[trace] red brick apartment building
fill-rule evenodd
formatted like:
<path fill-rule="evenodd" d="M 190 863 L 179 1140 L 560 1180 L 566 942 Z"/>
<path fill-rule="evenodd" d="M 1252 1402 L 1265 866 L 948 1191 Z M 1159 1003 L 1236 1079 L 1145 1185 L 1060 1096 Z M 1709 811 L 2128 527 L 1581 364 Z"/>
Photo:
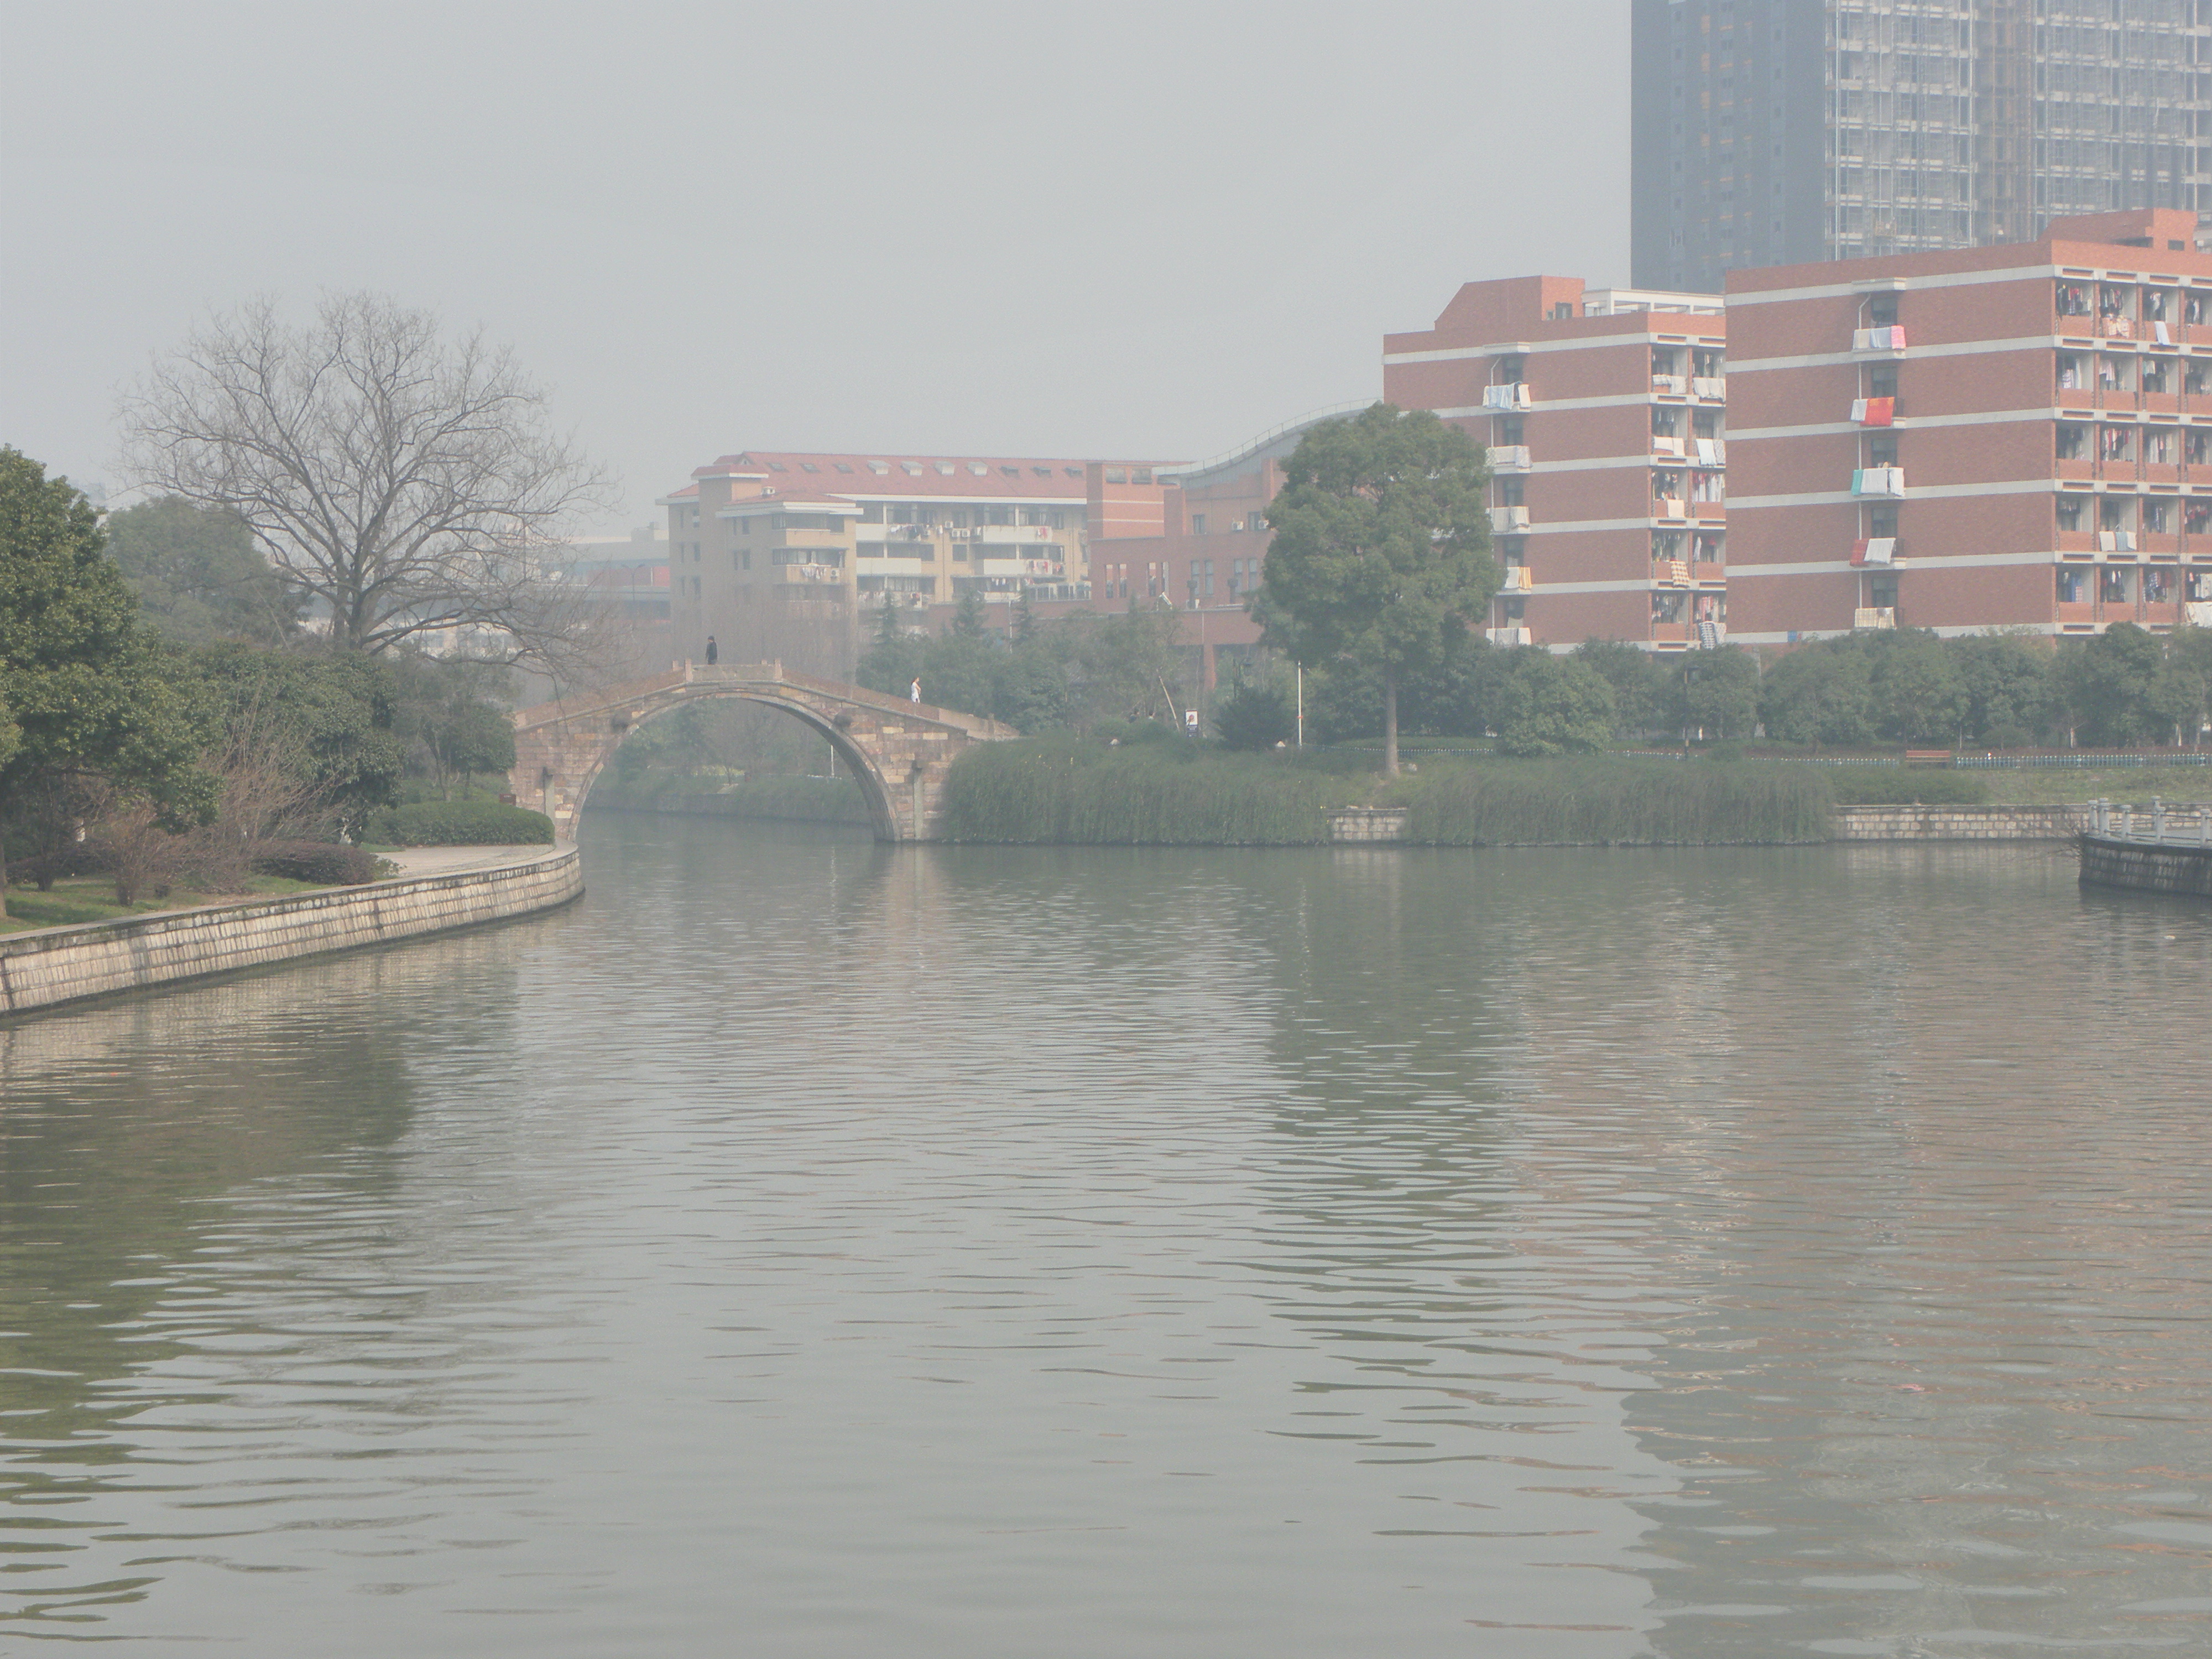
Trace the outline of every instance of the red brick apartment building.
<path fill-rule="evenodd" d="M 1494 548 L 1507 580 L 1492 608 L 1492 640 L 1567 649 L 1590 637 L 1628 641 L 1664 652 L 1718 643 L 1729 627 L 1727 331 L 1719 295 L 1588 289 L 1579 279 L 1534 276 L 1464 285 L 1429 331 L 1385 337 L 1384 397 L 1397 406 L 1433 410 L 1489 446 L 1492 467 Z"/>
<path fill-rule="evenodd" d="M 2193 212 L 2147 209 L 2054 220 L 2040 241 L 1729 273 L 1726 280 L 1734 434 L 1729 596 L 1735 641 L 1772 645 L 1863 628 L 1910 626 L 1955 634 L 2014 627 L 2054 635 L 2090 634 L 2122 620 L 2162 630 L 2185 618 L 2212 626 L 2212 256 L 2197 252 Z"/>

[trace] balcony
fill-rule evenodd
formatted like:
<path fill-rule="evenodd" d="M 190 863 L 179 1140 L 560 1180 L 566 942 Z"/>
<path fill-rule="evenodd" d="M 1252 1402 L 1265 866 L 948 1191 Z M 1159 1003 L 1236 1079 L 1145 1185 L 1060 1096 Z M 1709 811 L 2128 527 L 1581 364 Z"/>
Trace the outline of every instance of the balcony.
<path fill-rule="evenodd" d="M 1893 396 L 1858 398 L 1853 402 L 1850 419 L 1858 425 L 1872 427 L 1891 427 L 1894 422 L 1896 400 Z"/>
<path fill-rule="evenodd" d="M 1715 468 L 1724 467 L 1726 463 L 1726 447 L 1724 440 L 1710 437 L 1697 437 L 1688 441 L 1689 457 L 1697 465 Z"/>
<path fill-rule="evenodd" d="M 1853 614 L 1853 630 L 1859 631 L 1895 629 L 1896 624 L 1894 607 L 1860 607 L 1855 609 Z"/>
<path fill-rule="evenodd" d="M 1664 587 L 1687 586 L 1691 581 L 1691 566 L 1688 562 L 1678 559 L 1662 559 L 1654 562 L 1653 580 L 1656 586 Z"/>
<path fill-rule="evenodd" d="M 1484 390 L 1483 405 L 1486 410 L 1508 411 L 1525 411 L 1534 407 L 1529 388 L 1524 381 L 1486 386 Z"/>
<path fill-rule="evenodd" d="M 1900 466 L 1887 466 L 1854 470 L 1850 491 L 1855 497 L 1901 499 L 1905 494 L 1904 473 Z"/>
<path fill-rule="evenodd" d="M 1722 561 L 1698 560 L 1692 562 L 1692 580 L 1698 584 L 1724 584 L 1726 580 L 1726 566 Z"/>
<path fill-rule="evenodd" d="M 1530 452 L 1527 445 L 1491 446 L 1488 452 L 1492 472 L 1526 472 L 1531 466 Z"/>
<path fill-rule="evenodd" d="M 1526 646 L 1534 642 L 1530 629 L 1524 625 L 1489 628 L 1486 631 L 1489 642 L 1494 646 Z"/>
<path fill-rule="evenodd" d="M 2096 550 L 2106 553 L 2124 552 L 2133 553 L 2136 550 L 2136 539 L 2135 532 L 2129 531 L 2107 531 L 2095 532 Z"/>
<path fill-rule="evenodd" d="M 1690 384 L 1692 395 L 1702 400 L 1719 402 L 1725 400 L 1725 377 L 1697 376 L 1692 378 Z"/>
<path fill-rule="evenodd" d="M 1505 568 L 1504 580 L 1499 591 L 1503 592 L 1524 594 L 1533 590 L 1534 583 L 1530 568 L 1524 566 L 1510 566 Z"/>
<path fill-rule="evenodd" d="M 1506 533 L 1528 530 L 1529 523 L 1528 512 L 1525 506 L 1507 506 L 1491 508 L 1492 528 L 1494 533 Z"/>
<path fill-rule="evenodd" d="M 1690 625 L 1687 622 L 1679 621 L 1671 622 L 1654 620 L 1650 629 L 1650 640 L 1656 645 L 1687 646 L 1690 635 Z"/>
<path fill-rule="evenodd" d="M 1902 562 L 1897 557 L 1898 542 L 1895 537 L 1864 538 L 1856 544 L 1851 560 L 1853 566 L 1892 567 Z"/>
<path fill-rule="evenodd" d="M 1669 396 L 1680 397 L 1688 395 L 1688 383 L 1686 378 L 1678 374 L 1656 374 L 1652 377 L 1652 388 L 1655 393 Z"/>
<path fill-rule="evenodd" d="M 1907 349 L 1906 331 L 1900 325 L 1889 326 L 1854 330 L 1852 347 L 1853 353 L 1889 356 L 1901 354 Z"/>
<path fill-rule="evenodd" d="M 2096 605 L 2093 599 L 2060 600 L 2056 601 L 2054 620 L 2063 627 L 2086 629 L 2094 627 L 2098 620 Z"/>
<path fill-rule="evenodd" d="M 1653 505 L 1655 516 L 1662 519 L 1683 520 L 1688 518 L 1688 502 L 1682 497 L 1660 497 L 1655 499 Z"/>
<path fill-rule="evenodd" d="M 1651 452 L 1656 456 L 1680 459 L 1685 458 L 1685 441 L 1680 437 L 1670 434 L 1654 434 L 1651 439 Z"/>

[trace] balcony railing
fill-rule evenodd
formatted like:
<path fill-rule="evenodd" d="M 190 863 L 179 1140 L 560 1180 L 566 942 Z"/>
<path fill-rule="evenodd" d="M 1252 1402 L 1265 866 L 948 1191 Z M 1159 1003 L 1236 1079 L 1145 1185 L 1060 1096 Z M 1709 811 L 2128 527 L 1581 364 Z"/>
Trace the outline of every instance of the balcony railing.
<path fill-rule="evenodd" d="M 1493 471 L 1526 471 L 1531 465 L 1529 448 L 1525 445 L 1491 446 L 1488 453 Z"/>
<path fill-rule="evenodd" d="M 1895 607 L 1860 607 L 1854 610 L 1853 628 L 1855 631 L 1895 629 Z"/>
<path fill-rule="evenodd" d="M 1694 376 L 1690 382 L 1692 394 L 1702 400 L 1723 401 L 1725 398 L 1725 378 L 1715 376 Z"/>
<path fill-rule="evenodd" d="M 1908 347 L 1905 329 L 1898 325 L 1854 330 L 1852 346 L 1853 352 L 1892 355 L 1904 352 Z"/>
<path fill-rule="evenodd" d="M 1515 411 L 1529 410 L 1533 405 L 1529 389 L 1526 383 L 1514 382 L 1485 387 L 1483 406 L 1489 410 Z"/>
<path fill-rule="evenodd" d="M 1851 495 L 1859 497 L 1902 498 L 1905 493 L 1904 472 L 1899 466 L 1885 466 L 1855 470 L 1852 475 Z"/>

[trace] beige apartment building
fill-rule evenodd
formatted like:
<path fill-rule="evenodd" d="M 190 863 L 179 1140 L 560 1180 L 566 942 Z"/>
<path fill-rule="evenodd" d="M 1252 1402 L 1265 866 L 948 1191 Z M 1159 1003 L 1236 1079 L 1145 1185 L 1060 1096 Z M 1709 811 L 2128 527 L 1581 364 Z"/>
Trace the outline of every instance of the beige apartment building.
<path fill-rule="evenodd" d="M 773 656 L 823 672 L 848 673 L 878 611 L 887 606 L 911 615 L 913 627 L 933 626 L 931 613 L 973 592 L 1008 611 L 1026 595 L 1033 605 L 1067 606 L 1089 601 L 1091 593 L 1087 517 L 1107 475 L 1124 482 L 1115 496 L 1157 495 L 1149 465 L 1054 459 L 748 451 L 723 457 L 694 472 L 692 484 L 659 501 L 667 513 L 676 650 L 696 658 L 713 635 L 726 659 Z"/>

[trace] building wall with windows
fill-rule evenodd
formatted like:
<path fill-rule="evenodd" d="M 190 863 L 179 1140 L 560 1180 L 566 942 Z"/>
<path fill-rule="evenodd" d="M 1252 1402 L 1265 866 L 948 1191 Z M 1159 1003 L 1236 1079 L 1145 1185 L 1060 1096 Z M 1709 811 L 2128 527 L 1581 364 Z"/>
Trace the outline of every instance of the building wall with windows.
<path fill-rule="evenodd" d="M 696 658 L 712 634 L 727 660 L 775 656 L 812 672 L 848 675 L 876 611 L 888 605 L 910 616 L 913 628 L 934 628 L 968 591 L 1010 610 L 1026 593 L 1034 604 L 1067 606 L 1089 601 L 1087 463 L 1072 459 L 920 457 L 746 451 L 696 470 L 692 484 L 666 498 L 675 639 L 679 653 Z"/>
<path fill-rule="evenodd" d="M 2212 208 L 2212 4 L 2206 0 L 1636 0 L 1632 17 L 1632 270 L 1639 285 L 1717 289 L 1724 270 L 2030 241 L 2055 217 L 2132 208 Z"/>
<path fill-rule="evenodd" d="M 1728 627 L 1728 415 L 1725 325 L 1719 295 L 1588 289 L 1580 279 L 1540 276 L 1466 284 L 1429 330 L 1385 337 L 1385 398 L 1401 407 L 1431 410 L 1490 447 L 1494 552 L 1507 580 L 1492 608 L 1491 639 L 1567 649 L 1591 637 L 1632 641 L 1661 651 L 1717 642 Z"/>
<path fill-rule="evenodd" d="M 1773 645 L 1859 628 L 1917 627 L 1954 634 L 2012 627 L 2057 635 L 2093 633 L 2123 620 L 2163 630 L 2186 618 L 2212 624 L 2212 257 L 2195 250 L 2193 212 L 2149 210 L 2057 221 L 2045 240 L 2027 245 L 1730 273 L 1728 293 L 1733 416 L 1730 604 L 1736 641 Z"/>

